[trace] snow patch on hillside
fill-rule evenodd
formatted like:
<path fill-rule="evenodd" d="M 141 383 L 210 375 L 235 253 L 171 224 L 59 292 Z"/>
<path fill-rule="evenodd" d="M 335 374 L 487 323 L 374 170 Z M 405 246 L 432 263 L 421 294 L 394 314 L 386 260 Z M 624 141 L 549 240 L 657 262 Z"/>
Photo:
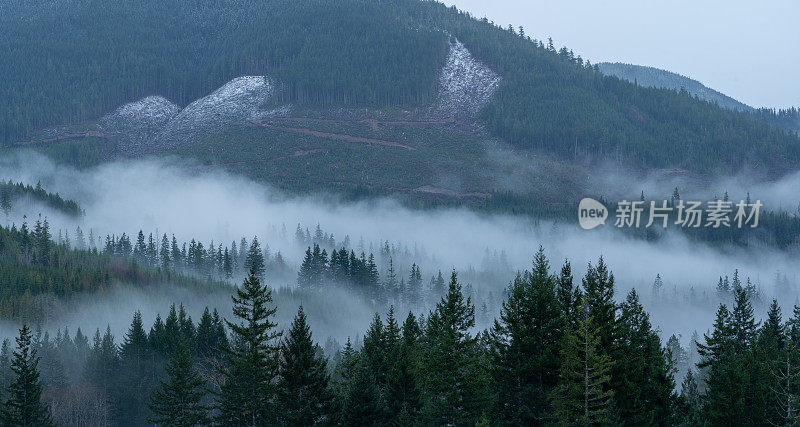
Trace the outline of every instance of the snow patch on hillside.
<path fill-rule="evenodd" d="M 193 141 L 204 136 L 222 131 L 232 126 L 243 124 L 251 120 L 287 114 L 288 106 L 270 110 L 263 109 L 264 104 L 275 94 L 275 85 L 266 76 L 243 76 L 232 80 L 205 97 L 198 99 L 182 109 L 161 96 L 151 96 L 122 106 L 100 120 L 100 127 L 107 133 L 120 136 L 120 149 L 125 153 L 133 156 L 156 152 Z"/>
<path fill-rule="evenodd" d="M 460 41 L 454 39 L 449 44 L 449 48 L 445 63 L 441 71 L 439 79 L 439 91 L 434 109 L 436 114 L 460 118 L 474 118 L 478 111 L 490 101 L 501 80 L 501 76 L 476 59 L 472 55 Z"/>
<path fill-rule="evenodd" d="M 210 133 L 218 132 L 233 125 L 245 123 L 249 120 L 263 116 L 261 106 L 272 96 L 276 88 L 265 76 L 243 76 L 232 80 L 210 94 L 191 103 L 172 119 L 158 138 L 161 143 L 168 145 L 176 145 Z"/>
<path fill-rule="evenodd" d="M 148 96 L 137 101 L 122 105 L 113 112 L 102 118 L 99 123 L 102 130 L 108 133 L 124 136 L 135 139 L 146 139 L 154 135 L 166 126 L 168 122 L 180 112 L 180 107 L 163 97 L 159 96 Z"/>

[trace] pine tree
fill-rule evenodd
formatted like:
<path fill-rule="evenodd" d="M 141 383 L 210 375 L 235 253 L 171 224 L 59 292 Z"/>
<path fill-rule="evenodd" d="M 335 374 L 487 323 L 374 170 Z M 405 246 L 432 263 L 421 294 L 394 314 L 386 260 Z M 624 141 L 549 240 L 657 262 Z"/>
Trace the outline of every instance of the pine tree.
<path fill-rule="evenodd" d="M 2 346 L 0 349 L 0 391 L 5 391 L 11 381 L 12 376 L 11 363 L 11 351 L 8 339 L 3 339 Z M 2 392 L 0 392 L 0 397 L 2 397 Z"/>
<path fill-rule="evenodd" d="M 167 381 L 161 380 L 158 388 L 151 393 L 149 406 L 154 416 L 147 420 L 158 425 L 181 426 L 190 427 L 209 424 L 207 413 L 208 409 L 201 402 L 206 393 L 204 381 L 193 366 L 192 356 L 185 339 L 180 338 L 175 351 L 166 367 Z"/>
<path fill-rule="evenodd" d="M 465 299 L 455 271 L 452 272 L 448 291 L 428 318 L 424 341 L 425 354 L 421 358 L 420 376 L 423 400 L 422 417 L 424 424 L 452 425 L 471 424 L 475 423 L 487 408 L 489 401 L 488 378 L 483 360 L 484 356 L 477 339 L 468 332 L 474 325 L 474 307 L 469 297 Z"/>
<path fill-rule="evenodd" d="M 784 350 L 780 356 L 772 373 L 776 383 L 770 394 L 777 404 L 774 409 L 777 409 L 776 419 L 770 421 L 775 425 L 800 425 L 800 355 L 798 346 L 790 335 L 785 344 Z"/>
<path fill-rule="evenodd" d="M 389 349 L 387 348 L 386 337 L 386 331 L 379 314 L 376 313 L 373 318 L 364 337 L 363 347 L 361 351 L 361 358 L 362 362 L 368 369 L 371 377 L 375 382 L 380 392 L 382 393 L 386 383 Z"/>
<path fill-rule="evenodd" d="M 387 403 L 390 407 L 390 421 L 403 426 L 402 420 L 413 420 L 420 408 L 420 393 L 417 378 L 417 370 L 419 354 L 419 341 L 421 333 L 416 319 L 410 311 L 408 316 L 401 327 L 402 336 L 396 348 L 394 357 L 392 357 L 388 370 L 386 390 Z M 393 330 L 392 319 L 387 327 L 388 330 Z"/>
<path fill-rule="evenodd" d="M 615 354 L 615 362 L 612 368 L 611 385 L 615 392 L 615 399 L 621 422 L 630 425 L 671 424 L 674 382 L 672 375 L 672 362 L 664 348 L 662 348 L 658 334 L 651 326 L 648 315 L 640 303 L 636 291 L 631 290 L 621 308 L 621 314 L 619 322 L 620 342 Z"/>
<path fill-rule="evenodd" d="M 569 325 L 574 328 L 577 324 L 577 308 L 580 304 L 582 300 L 582 295 L 579 287 L 573 285 L 573 276 L 570 263 L 567 259 L 562 268 L 557 281 L 556 294 L 558 301 L 564 317 Z"/>
<path fill-rule="evenodd" d="M 681 385 L 681 392 L 680 397 L 682 408 L 680 415 L 680 420 L 683 425 L 699 425 L 701 422 L 700 415 L 701 403 L 701 397 L 698 389 L 698 385 L 693 372 L 693 369 L 689 369 Z"/>
<path fill-rule="evenodd" d="M 113 389 L 116 376 L 119 371 L 119 359 L 118 348 L 114 342 L 114 338 L 109 327 L 107 327 L 105 334 L 101 336 L 99 329 L 95 332 L 93 346 L 87 359 L 85 370 L 85 374 L 92 383 L 97 386 L 109 391 Z"/>
<path fill-rule="evenodd" d="M 397 278 L 397 274 L 395 270 L 393 265 L 393 261 L 391 257 L 389 257 L 389 264 L 383 284 L 383 288 L 388 296 L 393 298 L 397 298 L 401 295 L 401 291 Z"/>
<path fill-rule="evenodd" d="M 614 276 L 608 270 L 602 256 L 595 268 L 590 265 L 583 280 L 583 286 L 591 316 L 599 332 L 601 351 L 608 355 L 612 355 L 618 334 L 617 316 L 617 307 L 614 297 Z"/>
<path fill-rule="evenodd" d="M 532 271 L 518 276 L 507 290 L 508 298 L 503 303 L 499 321 L 496 320 L 490 335 L 490 351 L 495 392 L 497 393 L 497 415 L 502 422 L 517 425 L 543 424 L 551 413 L 546 397 L 557 382 L 556 374 L 559 366 L 558 344 L 563 332 L 563 320 L 555 290 L 555 278 L 549 274 L 549 264 L 541 247 L 535 257 Z"/>
<path fill-rule="evenodd" d="M 220 390 L 218 400 L 218 422 L 229 425 L 256 426 L 273 424 L 277 421 L 275 379 L 278 367 L 278 348 L 275 341 L 282 335 L 274 330 L 276 325 L 272 320 L 277 308 L 272 307 L 272 298 L 270 290 L 259 282 L 256 266 L 252 266 L 248 276 L 232 298 L 234 316 L 240 319 L 240 323 L 226 322 L 233 334 L 233 344 L 226 352 L 227 366 L 222 373 L 225 377 L 225 381 Z"/>
<path fill-rule="evenodd" d="M 551 394 L 552 404 L 558 424 L 567 426 L 578 425 L 605 425 L 609 417 L 609 403 L 614 394 L 609 389 L 611 362 L 610 358 L 602 352 L 598 329 L 589 309 L 588 298 L 585 296 L 578 310 L 579 321 L 576 330 L 565 333 L 561 345 L 561 364 L 558 383 Z"/>
<path fill-rule="evenodd" d="M 420 304 L 422 300 L 422 279 L 419 267 L 414 263 L 412 265 L 405 291 L 405 299 L 410 306 L 414 307 Z"/>
<path fill-rule="evenodd" d="M 114 390 L 118 408 L 118 414 L 121 419 L 145 419 L 147 415 L 147 396 L 153 383 L 152 379 L 155 368 L 147 335 L 144 330 L 140 311 L 136 311 L 129 329 L 120 348 L 120 368 L 117 374 L 118 382 Z"/>
<path fill-rule="evenodd" d="M 342 407 L 342 421 L 343 425 L 376 426 L 384 425 L 385 413 L 385 403 L 382 398 L 382 395 L 368 366 L 358 358 L 354 364 L 352 370 L 352 375 L 349 380 L 345 398 Z"/>
<path fill-rule="evenodd" d="M 256 276 L 260 280 L 264 280 L 265 266 L 264 257 L 260 245 L 256 236 L 255 235 L 248 249 L 244 263 L 245 268 L 249 271 L 254 271 Z"/>
<path fill-rule="evenodd" d="M 749 348 L 756 338 L 756 333 L 758 325 L 755 321 L 753 308 L 749 298 L 745 290 L 740 286 L 735 286 L 734 303 L 731 319 L 731 326 L 735 341 L 735 348 L 738 354 L 742 354 Z"/>
<path fill-rule="evenodd" d="M 319 349 L 312 340 L 310 328 L 307 323 L 306 316 L 301 305 L 293 322 L 287 338 L 281 345 L 280 379 L 278 385 L 278 392 L 282 422 L 286 425 L 310 426 L 331 423 L 332 398 L 329 386 L 329 377 L 326 371 L 327 360 L 317 353 Z"/>
<path fill-rule="evenodd" d="M 697 367 L 708 368 L 706 383 L 707 388 L 703 413 L 704 419 L 715 425 L 736 425 L 747 417 L 744 411 L 745 403 L 745 372 L 741 356 L 737 354 L 736 333 L 732 325 L 733 321 L 732 317 L 725 305 L 721 304 L 717 312 L 713 330 L 710 336 L 705 334 L 705 344 L 698 344 L 698 349 L 702 359 Z"/>
<path fill-rule="evenodd" d="M 26 426 L 36 427 L 53 425 L 49 410 L 41 402 L 42 387 L 37 369 L 39 359 L 32 347 L 30 330 L 25 324 L 20 330 L 20 336 L 16 339 L 17 349 L 14 353 L 11 367 L 14 377 L 8 387 L 8 397 L 4 405 L 2 414 L 3 424 L 9 426 Z"/>
<path fill-rule="evenodd" d="M 160 250 L 160 264 L 161 268 L 165 271 L 169 270 L 171 265 L 170 252 L 170 248 L 169 241 L 166 234 L 163 234 L 161 241 Z"/>

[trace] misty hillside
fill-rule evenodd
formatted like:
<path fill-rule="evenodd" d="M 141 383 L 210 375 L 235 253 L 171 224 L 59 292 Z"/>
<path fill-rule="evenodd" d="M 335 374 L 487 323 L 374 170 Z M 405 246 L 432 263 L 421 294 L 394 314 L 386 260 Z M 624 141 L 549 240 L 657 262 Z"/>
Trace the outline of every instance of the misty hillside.
<path fill-rule="evenodd" d="M 719 106 L 726 109 L 748 113 L 751 116 L 767 122 L 782 129 L 795 132 L 800 132 L 800 112 L 795 108 L 774 110 L 776 109 L 762 108 L 756 109 L 704 85 L 698 81 L 676 73 L 652 67 L 620 63 L 606 63 L 597 63 L 599 71 L 605 75 L 612 76 L 646 87 L 663 88 L 680 91 L 684 89 L 691 95 Z"/>
<path fill-rule="evenodd" d="M 645 87 L 664 88 L 675 90 L 685 89 L 690 94 L 730 110 L 745 111 L 753 110 L 753 108 L 713 89 L 707 87 L 698 81 L 682 75 L 657 68 L 623 63 L 611 63 L 606 62 L 597 64 L 600 72 L 606 75 L 614 76 Z"/>
<path fill-rule="evenodd" d="M 800 164 L 800 140 L 764 123 L 777 113 L 762 111 L 765 120 L 712 105 L 679 91 L 641 87 L 603 74 L 569 50 L 528 38 L 521 30 L 505 29 L 434 2 L 347 0 L 331 3 L 317 0 L 252 2 L 235 0 L 113 2 L 109 1 L 13 0 L 2 4 L 0 48 L 7 53 L 0 67 L 5 78 L 0 84 L 0 139 L 8 146 L 32 147 L 77 165 L 91 165 L 114 158 L 170 154 L 197 159 L 209 166 L 221 166 L 291 190 L 343 190 L 352 194 L 404 194 L 425 206 L 433 198 L 490 207 L 499 203 L 496 195 L 512 193 L 526 205 L 533 196 L 554 200 L 585 192 L 584 173 L 570 170 L 606 160 L 644 170 L 679 169 L 709 177 L 748 169 L 769 177 L 779 177 Z"/>

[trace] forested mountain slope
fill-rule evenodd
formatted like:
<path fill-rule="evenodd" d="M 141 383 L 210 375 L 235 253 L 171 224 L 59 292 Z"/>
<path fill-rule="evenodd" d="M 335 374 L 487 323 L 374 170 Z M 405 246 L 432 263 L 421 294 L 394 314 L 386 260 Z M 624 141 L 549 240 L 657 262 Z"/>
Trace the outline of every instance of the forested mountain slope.
<path fill-rule="evenodd" d="M 0 5 L 0 24 L 6 29 L 0 37 L 0 46 L 7 54 L 0 68 L 6 78 L 0 84 L 0 140 L 10 143 L 28 139 L 33 131 L 44 127 L 97 119 L 123 104 L 151 95 L 159 95 L 183 107 L 242 75 L 267 76 L 273 83 L 272 106 L 302 106 L 323 115 L 340 107 L 372 109 L 363 111 L 427 111 L 435 104 L 442 72 L 450 47 L 458 43 L 500 77 L 497 89 L 478 115 L 491 137 L 499 138 L 515 148 L 549 153 L 569 161 L 606 159 L 653 168 L 678 167 L 705 174 L 728 173 L 748 167 L 773 176 L 795 169 L 800 161 L 800 140 L 748 115 L 729 111 L 677 91 L 641 87 L 601 73 L 570 51 L 530 39 L 522 30 L 505 29 L 434 2 L 353 0 L 335 2 L 272 0 L 260 2 L 233 0 L 205 0 L 194 2 L 140 0 L 131 2 L 46 0 L 11 0 Z M 776 114 L 761 112 L 768 119 Z"/>
<path fill-rule="evenodd" d="M 796 108 L 782 109 L 777 110 L 765 108 L 756 109 L 704 85 L 700 82 L 676 73 L 651 67 L 620 63 L 599 63 L 598 68 L 603 74 L 620 78 L 646 87 L 671 89 L 679 91 L 684 88 L 688 93 L 701 99 L 718 105 L 727 109 L 745 112 L 752 116 L 766 121 L 780 128 L 795 132 L 800 132 L 800 112 Z"/>
<path fill-rule="evenodd" d="M 605 75 L 618 77 L 645 87 L 662 88 L 677 90 L 683 88 L 692 95 L 716 104 L 726 109 L 743 111 L 752 110 L 751 107 L 711 88 L 707 87 L 698 81 L 682 75 L 664 70 L 652 67 L 621 63 L 611 63 L 606 62 L 597 64 L 599 69 Z"/>

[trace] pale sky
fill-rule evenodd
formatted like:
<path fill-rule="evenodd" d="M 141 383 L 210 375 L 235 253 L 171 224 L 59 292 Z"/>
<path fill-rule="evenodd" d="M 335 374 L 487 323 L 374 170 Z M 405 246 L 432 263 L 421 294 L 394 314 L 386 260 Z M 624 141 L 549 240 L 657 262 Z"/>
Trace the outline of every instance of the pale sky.
<path fill-rule="evenodd" d="M 758 107 L 800 107 L 800 0 L 480 0 L 442 0 L 446 5 L 453 5 L 479 18 L 486 17 L 497 24 L 523 26 L 527 35 L 542 40 L 552 37 L 557 48 L 564 45 L 591 62 L 621 62 L 657 67 L 685 75 L 751 106 Z"/>

